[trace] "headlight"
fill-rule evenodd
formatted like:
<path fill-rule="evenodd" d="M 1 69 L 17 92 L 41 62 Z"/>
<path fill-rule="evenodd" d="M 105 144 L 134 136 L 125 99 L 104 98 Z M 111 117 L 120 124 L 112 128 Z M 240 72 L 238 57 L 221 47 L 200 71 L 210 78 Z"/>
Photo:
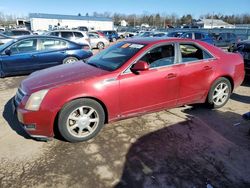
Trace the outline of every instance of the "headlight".
<path fill-rule="evenodd" d="M 46 95 L 49 90 L 43 90 L 36 92 L 31 95 L 28 100 L 25 106 L 25 109 L 33 111 L 38 111 L 40 107 L 42 101 Z"/>

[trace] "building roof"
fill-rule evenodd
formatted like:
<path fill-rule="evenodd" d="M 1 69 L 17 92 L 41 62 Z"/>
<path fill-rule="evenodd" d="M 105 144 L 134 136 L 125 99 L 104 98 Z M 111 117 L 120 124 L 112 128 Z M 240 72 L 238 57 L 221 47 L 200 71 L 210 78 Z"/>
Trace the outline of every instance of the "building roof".
<path fill-rule="evenodd" d="M 98 21 L 112 21 L 112 18 L 102 17 L 86 16 L 69 15 L 50 14 L 38 13 L 30 13 L 29 16 L 30 19 L 34 18 L 51 19 L 68 20 L 81 20 Z"/>
<path fill-rule="evenodd" d="M 223 21 L 224 20 L 216 19 L 201 19 L 201 20 L 197 22 L 197 24 L 212 25 L 213 25 L 213 27 L 232 26 L 232 27 L 234 26 L 230 24 Z"/>

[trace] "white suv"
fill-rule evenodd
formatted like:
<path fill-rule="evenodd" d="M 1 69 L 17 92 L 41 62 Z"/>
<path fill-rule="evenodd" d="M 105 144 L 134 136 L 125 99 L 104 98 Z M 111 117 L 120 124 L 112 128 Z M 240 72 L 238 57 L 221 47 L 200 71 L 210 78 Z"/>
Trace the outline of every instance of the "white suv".
<path fill-rule="evenodd" d="M 81 44 L 87 44 L 89 47 L 91 49 L 89 36 L 88 36 L 86 32 L 71 30 L 56 30 L 54 31 L 48 32 L 47 35 L 54 36 L 56 36 L 68 39 L 68 40 Z"/>

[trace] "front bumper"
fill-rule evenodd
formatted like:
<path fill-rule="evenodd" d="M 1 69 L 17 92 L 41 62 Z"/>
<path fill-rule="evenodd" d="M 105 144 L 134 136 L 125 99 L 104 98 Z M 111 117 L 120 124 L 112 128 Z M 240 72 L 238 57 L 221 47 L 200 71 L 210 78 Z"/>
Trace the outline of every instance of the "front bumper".
<path fill-rule="evenodd" d="M 13 113 L 17 116 L 18 121 L 19 121 L 21 126 L 25 131 L 25 132 L 33 138 L 40 140 L 50 140 L 54 137 L 53 128 L 51 131 L 50 125 L 49 127 L 47 123 L 46 125 L 47 119 L 48 117 L 44 116 L 47 118 L 40 118 L 43 117 L 43 112 L 41 115 L 39 111 L 35 112 L 31 111 L 29 111 L 19 107 L 16 103 L 14 97 L 12 100 L 12 109 Z"/>

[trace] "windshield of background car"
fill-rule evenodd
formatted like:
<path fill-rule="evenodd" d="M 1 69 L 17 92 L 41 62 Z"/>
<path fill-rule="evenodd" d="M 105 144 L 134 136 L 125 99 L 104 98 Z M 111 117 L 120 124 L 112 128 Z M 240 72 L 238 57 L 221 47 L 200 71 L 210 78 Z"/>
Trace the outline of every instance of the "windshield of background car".
<path fill-rule="evenodd" d="M 14 39 L 4 44 L 0 45 L 0 52 L 12 44 L 17 40 Z"/>
<path fill-rule="evenodd" d="M 120 42 L 98 53 L 97 55 L 93 56 L 89 59 L 88 59 L 87 63 L 91 65 L 105 70 L 112 71 L 113 71 L 119 68 L 145 46 L 144 44 L 140 44 L 128 42 Z"/>

